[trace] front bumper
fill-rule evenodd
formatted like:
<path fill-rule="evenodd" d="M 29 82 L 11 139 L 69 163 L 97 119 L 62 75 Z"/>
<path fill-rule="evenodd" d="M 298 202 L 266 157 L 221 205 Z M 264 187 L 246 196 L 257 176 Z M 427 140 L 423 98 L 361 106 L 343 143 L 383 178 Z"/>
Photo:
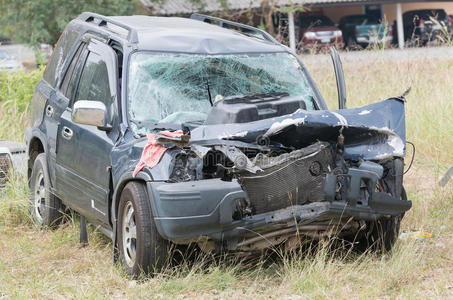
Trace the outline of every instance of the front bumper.
<path fill-rule="evenodd" d="M 373 181 L 378 179 L 375 173 L 365 170 L 351 168 L 348 175 L 351 179 L 347 194 L 347 201 L 337 201 L 334 196 L 336 187 L 337 175 L 328 175 L 326 179 L 325 191 L 326 197 L 325 201 L 292 206 L 269 212 L 244 217 L 240 220 L 233 220 L 233 214 L 238 200 L 247 196 L 237 181 L 226 182 L 219 179 L 212 179 L 177 183 L 157 182 L 148 182 L 147 186 L 156 225 L 160 233 L 164 238 L 181 243 L 186 243 L 196 241 L 201 237 L 207 237 L 215 241 L 219 241 L 239 238 L 251 232 L 269 231 L 290 227 L 296 227 L 301 224 L 312 224 L 334 220 L 349 219 L 372 221 L 383 217 L 400 215 L 411 208 L 411 202 L 394 198 L 386 193 L 374 192 L 366 203 L 358 200 L 361 180 Z"/>
<path fill-rule="evenodd" d="M 309 40 L 311 41 L 307 41 L 303 42 L 303 48 L 308 49 L 321 49 L 333 47 L 333 46 L 338 48 L 339 49 L 345 48 L 344 47 L 344 43 L 342 40 L 340 41 L 325 42 L 317 41 Z"/>
<path fill-rule="evenodd" d="M 368 44 L 366 45 L 375 44 L 380 44 L 378 43 L 387 44 L 385 45 L 390 44 L 393 38 L 391 35 L 388 35 L 384 37 L 362 36 L 358 36 L 356 37 L 357 43 L 362 44 Z"/>

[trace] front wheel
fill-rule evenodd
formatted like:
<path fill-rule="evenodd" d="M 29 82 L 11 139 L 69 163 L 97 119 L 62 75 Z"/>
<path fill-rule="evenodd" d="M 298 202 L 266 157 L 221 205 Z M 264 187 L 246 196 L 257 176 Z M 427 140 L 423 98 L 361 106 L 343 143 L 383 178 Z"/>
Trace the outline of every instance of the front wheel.
<path fill-rule="evenodd" d="M 358 241 L 358 248 L 363 251 L 368 250 L 379 253 L 384 253 L 390 251 L 393 247 L 397 239 L 399 234 L 401 221 L 405 213 L 399 215 L 390 217 L 372 222 L 369 223 L 369 230 L 360 237 Z M 407 195 L 405 190 L 403 186 L 401 194 L 401 200 L 407 200 Z"/>
<path fill-rule="evenodd" d="M 118 246 L 120 254 L 120 261 L 123 268 L 128 275 L 137 276 L 141 273 L 151 273 L 160 271 L 167 264 L 169 256 L 169 242 L 161 237 L 156 228 L 154 221 L 146 188 L 143 183 L 135 182 L 130 182 L 124 188 L 121 195 L 118 212 L 118 224 L 117 228 L 118 242 Z"/>
<path fill-rule="evenodd" d="M 350 36 L 349 36 L 346 41 L 346 48 L 350 50 L 358 50 L 360 47 L 356 41 L 354 37 Z"/>

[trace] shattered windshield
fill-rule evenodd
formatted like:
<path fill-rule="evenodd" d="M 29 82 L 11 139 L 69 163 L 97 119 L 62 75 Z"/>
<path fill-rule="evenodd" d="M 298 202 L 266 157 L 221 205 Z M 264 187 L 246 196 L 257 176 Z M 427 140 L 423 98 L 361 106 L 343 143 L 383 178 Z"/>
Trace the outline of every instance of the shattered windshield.
<path fill-rule="evenodd" d="M 201 124 L 205 121 L 213 103 L 228 97 L 255 94 L 280 93 L 287 93 L 291 96 L 295 96 L 306 102 L 306 110 L 315 110 L 314 93 L 295 57 L 287 53 L 208 55 L 168 53 L 137 52 L 132 55 L 129 69 L 128 92 L 128 114 L 134 131 L 138 133 L 145 133 L 154 128 L 170 128 L 159 124 L 179 124 L 191 122 Z"/>

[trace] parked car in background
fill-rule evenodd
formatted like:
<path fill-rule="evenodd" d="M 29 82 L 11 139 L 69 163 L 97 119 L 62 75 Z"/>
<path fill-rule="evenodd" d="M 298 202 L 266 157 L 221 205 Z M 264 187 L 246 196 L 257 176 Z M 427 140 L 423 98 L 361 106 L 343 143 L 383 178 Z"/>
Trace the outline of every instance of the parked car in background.
<path fill-rule="evenodd" d="M 323 15 L 302 15 L 299 20 L 300 26 L 300 38 L 301 46 L 305 49 L 322 48 L 326 48 L 331 46 L 335 46 L 339 48 L 344 47 L 344 43 L 342 33 L 340 29 L 334 25 L 334 23 L 327 17 Z"/>
<path fill-rule="evenodd" d="M 453 15 L 448 15 L 448 19 L 447 17 L 448 23 L 448 27 L 450 34 L 450 36 L 453 36 Z"/>
<path fill-rule="evenodd" d="M 391 43 L 392 39 L 392 28 L 390 25 L 384 24 L 376 17 L 371 15 L 350 15 L 344 17 L 340 20 L 339 27 L 342 32 L 346 47 L 351 48 L 355 48 L 360 47 L 365 48 L 371 45 L 378 44 L 386 45 Z"/>
<path fill-rule="evenodd" d="M 11 38 L 6 37 L 2 36 L 0 36 L 0 45 L 7 45 L 12 44 L 12 42 Z"/>
<path fill-rule="evenodd" d="M 26 154 L 26 149 L 25 144 L 10 141 L 0 140 L 0 189 L 5 187 L 12 171 L 13 171 L 17 174 L 25 175 L 27 159 Z"/>
<path fill-rule="evenodd" d="M 439 41 L 449 36 L 451 32 L 451 20 L 443 9 L 426 9 L 424 10 L 416 10 L 408 11 L 403 14 L 403 21 L 404 35 L 406 43 L 411 46 L 425 45 L 431 42 Z M 394 23 L 393 38 L 393 42 L 396 43 L 398 34 L 396 25 Z"/>
<path fill-rule="evenodd" d="M 44 43 L 40 43 L 36 48 L 35 54 L 36 58 L 36 62 L 37 66 L 44 65 L 46 65 L 53 51 L 53 47 L 51 45 Z"/>
<path fill-rule="evenodd" d="M 15 57 L 9 56 L 5 51 L 1 50 L 0 51 L 0 71 L 11 71 L 24 69 L 22 63 L 16 60 Z"/>

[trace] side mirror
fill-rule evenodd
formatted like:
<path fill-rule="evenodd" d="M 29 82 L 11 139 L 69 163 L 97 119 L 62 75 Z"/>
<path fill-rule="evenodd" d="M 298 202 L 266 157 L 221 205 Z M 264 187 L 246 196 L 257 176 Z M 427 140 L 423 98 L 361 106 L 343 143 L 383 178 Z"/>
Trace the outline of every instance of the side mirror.
<path fill-rule="evenodd" d="M 339 109 L 343 109 L 346 108 L 346 89 L 345 85 L 344 74 L 340 58 L 338 53 L 335 47 L 331 47 L 330 50 L 335 72 L 336 78 L 338 97 Z"/>
<path fill-rule="evenodd" d="M 107 130 L 111 129 L 111 125 L 106 121 L 107 114 L 107 110 L 105 104 L 99 101 L 80 100 L 75 103 L 72 112 L 71 118 L 73 122 L 81 124 L 92 125 L 97 127 L 102 130 Z"/>

